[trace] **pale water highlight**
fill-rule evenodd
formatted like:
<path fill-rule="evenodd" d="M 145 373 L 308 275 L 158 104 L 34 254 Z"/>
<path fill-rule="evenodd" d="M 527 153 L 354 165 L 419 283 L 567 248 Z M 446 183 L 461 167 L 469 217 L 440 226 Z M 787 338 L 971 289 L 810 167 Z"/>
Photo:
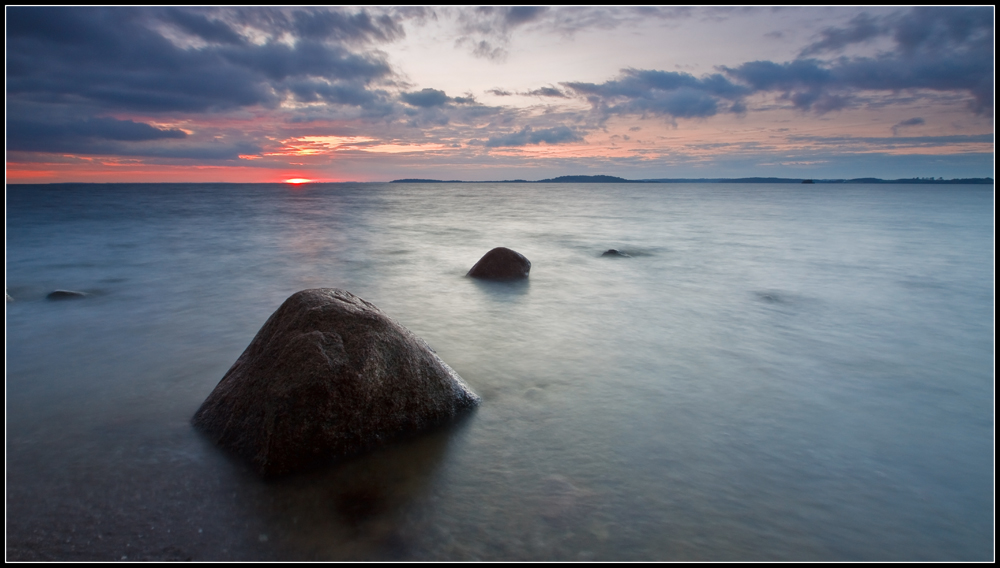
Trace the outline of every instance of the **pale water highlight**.
<path fill-rule="evenodd" d="M 112 560 L 177 559 L 212 560 L 992 560 L 994 543 L 994 235 L 992 186 L 693 184 L 182 184 L 7 186 L 7 496 L 7 559 Z M 365 456 L 273 482 L 263 481 L 192 429 L 189 419 L 274 310 L 293 292 L 314 287 L 342 287 L 372 302 L 429 343 L 484 400 L 463 422 Z M 527 281 L 492 283 L 464 276 L 485 252 L 499 245 L 522 253 L 533 263 Z M 46 300 L 57 289 L 86 292 L 82 299 Z M 602 256 L 611 247 L 629 256 Z"/>

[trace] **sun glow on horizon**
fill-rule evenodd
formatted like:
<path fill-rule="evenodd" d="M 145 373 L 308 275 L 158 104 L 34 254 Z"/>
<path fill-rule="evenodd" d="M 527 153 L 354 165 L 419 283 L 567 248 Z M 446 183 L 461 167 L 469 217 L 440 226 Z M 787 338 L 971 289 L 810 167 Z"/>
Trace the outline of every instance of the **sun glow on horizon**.
<path fill-rule="evenodd" d="M 284 180 L 284 183 L 295 185 L 299 185 L 308 183 L 312 183 L 313 180 L 305 178 L 292 178 Z"/>

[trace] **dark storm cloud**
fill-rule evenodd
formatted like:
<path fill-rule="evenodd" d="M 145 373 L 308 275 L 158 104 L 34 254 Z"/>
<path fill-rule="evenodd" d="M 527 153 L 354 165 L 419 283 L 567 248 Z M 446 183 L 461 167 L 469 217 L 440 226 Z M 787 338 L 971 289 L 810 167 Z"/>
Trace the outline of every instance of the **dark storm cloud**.
<path fill-rule="evenodd" d="M 517 6 L 505 9 L 504 18 L 505 23 L 510 26 L 516 26 L 539 19 L 548 9 L 544 7 L 530 6 Z"/>
<path fill-rule="evenodd" d="M 789 62 L 751 61 L 735 67 L 719 67 L 723 73 L 697 77 L 687 73 L 652 70 L 625 69 L 619 78 L 601 83 L 566 82 L 562 84 L 577 95 L 585 97 L 601 115 L 656 115 L 677 118 L 709 117 L 724 111 L 741 114 L 747 111 L 745 97 L 755 93 L 772 92 L 798 109 L 821 114 L 860 105 L 858 94 L 863 91 L 910 91 L 920 89 L 972 95 L 971 108 L 976 114 L 992 111 L 994 93 L 992 8 L 919 8 L 876 18 L 865 13 L 856 16 L 844 26 L 827 28 L 820 33 L 819 39 L 805 48 L 798 59 Z M 895 49 L 870 57 L 839 57 L 829 60 L 806 56 L 834 52 L 851 45 L 872 41 L 879 37 L 895 43 Z"/>
<path fill-rule="evenodd" d="M 418 107 L 428 107 L 443 106 L 450 100 L 444 91 L 428 88 L 419 91 L 410 93 L 401 93 L 400 97 L 405 102 L 410 105 Z"/>
<path fill-rule="evenodd" d="M 828 27 L 820 33 L 821 39 L 806 47 L 800 55 L 812 55 L 828 51 L 837 51 L 851 44 L 866 42 L 882 36 L 891 38 L 902 52 L 911 53 L 921 50 L 954 50 L 972 46 L 984 48 L 993 41 L 993 9 L 988 7 L 919 7 L 877 18 L 865 13 L 855 16 L 844 28 Z"/>
<path fill-rule="evenodd" d="M 50 152 L 83 155 L 104 155 L 212 160 L 236 160 L 240 154 L 253 154 L 261 151 L 258 145 L 247 142 L 231 144 L 187 142 L 188 134 L 178 129 L 160 129 L 145 123 L 103 117 L 75 120 L 51 121 L 7 118 L 7 150 L 14 152 Z"/>
<path fill-rule="evenodd" d="M 565 126 L 561 126 L 545 129 L 533 130 L 530 126 L 526 126 L 519 131 L 504 135 L 489 138 L 484 145 L 488 148 L 501 147 L 514 147 L 540 143 L 555 144 L 582 140 L 582 136 L 576 131 Z"/>
<path fill-rule="evenodd" d="M 229 27 L 248 27 L 274 37 L 286 34 L 292 37 L 309 39 L 317 41 L 332 41 L 349 44 L 386 43 L 405 37 L 405 32 L 399 20 L 406 18 L 420 20 L 424 9 L 394 9 L 394 15 L 370 13 L 366 7 L 354 13 L 336 9 L 312 8 L 291 10 L 275 8 L 252 7 L 248 8 L 185 8 L 181 11 L 183 20 L 190 20 L 192 13 L 209 20 L 204 14 L 211 14 L 213 23 Z M 199 36 L 196 29 L 184 29 Z"/>
<path fill-rule="evenodd" d="M 990 7 L 920 7 L 912 10 L 893 22 L 892 29 L 893 38 L 902 49 L 911 52 L 926 49 L 960 49 L 965 46 L 974 46 L 978 49 L 992 45 L 994 34 L 994 10 Z"/>
<path fill-rule="evenodd" d="M 284 84 L 299 102 L 312 102 L 323 101 L 335 104 L 362 107 L 371 107 L 375 104 L 383 101 L 388 97 L 388 93 L 367 88 L 363 84 L 346 81 L 342 81 L 332 84 L 323 80 L 307 79 L 288 81 Z"/>
<path fill-rule="evenodd" d="M 832 50 L 838 50 L 855 43 L 865 42 L 885 34 L 889 29 L 867 13 L 863 13 L 856 16 L 843 28 L 828 27 L 820 33 L 822 39 L 808 46 L 800 52 L 802 57 Z"/>
<path fill-rule="evenodd" d="M 339 45 L 301 39 L 294 47 L 272 41 L 261 45 L 233 42 L 196 49 L 178 47 L 142 23 L 145 11 L 132 9 L 13 8 L 8 10 L 7 96 L 22 99 L 86 103 L 93 106 L 146 111 L 176 111 L 197 112 L 255 105 L 274 106 L 291 90 L 284 80 L 312 78 L 332 84 L 347 81 L 351 89 L 391 74 L 390 66 L 377 55 L 351 52 Z M 187 14 L 189 28 L 203 27 L 201 37 L 228 37 L 220 27 L 213 28 L 204 16 Z M 178 22 L 180 12 L 171 9 L 170 23 Z M 371 97 L 352 97 L 356 101 L 371 100 Z"/>
<path fill-rule="evenodd" d="M 751 92 L 748 88 L 731 82 L 720 74 L 709 75 L 699 79 L 687 73 L 652 70 L 625 69 L 620 78 L 599 84 L 575 82 L 562 83 L 568 88 L 580 95 L 586 96 L 595 108 L 606 114 L 650 114 L 684 118 L 713 116 L 719 112 L 720 101 L 730 101 L 728 110 L 740 113 L 744 108 L 739 100 Z"/>
<path fill-rule="evenodd" d="M 148 124 L 110 118 L 94 118 L 56 123 L 28 120 L 10 116 L 7 121 L 8 148 L 12 150 L 29 151 L 38 151 L 43 141 L 50 139 L 106 140 L 136 142 L 169 139 L 182 139 L 188 135 L 183 131 L 174 129 L 158 129 Z"/>
<path fill-rule="evenodd" d="M 747 84 L 755 91 L 777 91 L 797 108 L 822 113 L 851 106 L 853 94 L 861 90 L 888 90 L 925 89 L 946 92 L 966 92 L 972 96 L 972 110 L 978 114 L 992 111 L 994 90 L 993 9 L 984 7 L 917 8 L 876 19 L 866 14 L 858 15 L 842 28 L 830 27 L 821 32 L 821 38 L 804 49 L 797 60 L 789 62 L 752 61 L 733 68 L 721 68 L 729 77 Z M 895 50 L 881 53 L 874 57 L 840 57 L 831 61 L 802 57 L 840 50 L 850 45 L 878 39 L 885 38 L 895 43 Z"/>
<path fill-rule="evenodd" d="M 139 11 L 122 9 L 12 8 L 7 10 L 7 100 L 70 104 L 93 109 L 160 111 L 202 111 L 212 108 L 227 108 L 256 104 L 272 104 L 276 99 L 271 90 L 249 71 L 229 64 L 214 51 L 189 51 L 178 49 L 160 35 L 153 33 L 136 21 Z"/>
<path fill-rule="evenodd" d="M 226 23 L 216 19 L 210 19 L 202 14 L 185 11 L 174 8 L 168 8 L 165 12 L 167 20 L 189 33 L 211 43 L 238 44 L 244 43 L 244 39 L 238 34 Z"/>
<path fill-rule="evenodd" d="M 293 11 L 293 28 L 297 36 L 313 39 L 332 39 L 340 41 L 371 41 L 386 42 L 398 39 L 405 35 L 403 28 L 390 16 L 386 14 L 374 17 L 365 11 L 352 14 L 319 9 Z"/>
<path fill-rule="evenodd" d="M 800 88 L 814 89 L 822 87 L 833 80 L 831 70 L 822 67 L 821 62 L 813 59 L 799 60 L 782 64 L 766 61 L 756 61 L 745 63 L 734 69 L 724 68 L 727 74 L 750 85 L 754 91 L 781 90 L 790 90 Z"/>
<path fill-rule="evenodd" d="M 391 111 L 389 95 L 371 84 L 392 78 L 393 70 L 379 52 L 350 49 L 338 41 L 357 43 L 392 40 L 403 33 L 398 24 L 387 16 L 373 16 L 364 11 L 353 13 L 312 10 L 287 13 L 267 10 L 256 13 L 208 9 L 12 7 L 7 9 L 7 113 L 30 107 L 49 118 L 60 116 L 64 123 L 39 122 L 35 130 L 24 128 L 26 117 L 13 115 L 21 123 L 7 129 L 8 144 L 43 151 L 47 139 L 55 152 L 69 143 L 57 141 L 60 132 L 75 140 L 126 140 L 98 134 L 102 130 L 146 137 L 146 143 L 173 137 L 141 123 L 98 118 L 109 113 L 208 113 L 257 106 L 272 108 L 289 99 L 361 108 L 381 115 Z M 293 45 L 277 41 L 278 36 L 252 42 L 237 32 L 246 29 L 246 22 L 256 22 L 258 33 L 288 31 L 300 34 Z"/>
<path fill-rule="evenodd" d="M 524 94 L 532 96 L 551 97 L 564 98 L 568 97 L 563 93 L 557 89 L 552 87 L 543 87 L 538 89 L 530 91 Z"/>
<path fill-rule="evenodd" d="M 90 108 L 129 109 L 148 111 L 202 111 L 210 109 L 275 103 L 275 96 L 265 83 L 251 71 L 228 63 L 215 49 L 182 50 L 140 22 L 143 12 L 129 9 L 11 8 L 7 10 L 7 100 L 73 104 Z"/>
<path fill-rule="evenodd" d="M 247 69 L 263 75 L 272 82 L 279 82 L 289 77 L 313 77 L 332 78 L 336 80 L 369 80 L 390 75 L 391 69 L 385 61 L 370 55 L 353 53 L 338 45 L 329 45 L 309 40 L 299 40 L 294 47 L 281 43 L 269 43 L 259 46 L 255 45 L 238 48 L 229 47 L 220 49 L 219 53 L 222 57 L 240 68 Z"/>
<path fill-rule="evenodd" d="M 400 98 L 407 104 L 416 107 L 425 108 L 438 107 L 442 107 L 452 103 L 463 105 L 477 105 L 473 96 L 461 97 L 448 97 L 444 91 L 430 88 L 425 88 L 420 91 L 412 92 L 405 92 L 400 94 Z"/>
<path fill-rule="evenodd" d="M 993 108 L 993 58 L 992 52 L 972 54 L 967 57 L 902 58 L 892 55 L 884 55 L 877 58 L 840 59 L 829 65 L 816 60 L 799 60 L 782 64 L 765 61 L 753 61 L 725 71 L 730 77 L 747 83 L 756 91 L 779 91 L 799 109 L 822 112 L 847 106 L 852 94 L 859 90 L 883 90 L 926 89 L 940 91 L 965 91 L 973 96 L 973 110 L 980 113 Z M 819 104 L 832 100 L 841 101 L 837 105 Z"/>

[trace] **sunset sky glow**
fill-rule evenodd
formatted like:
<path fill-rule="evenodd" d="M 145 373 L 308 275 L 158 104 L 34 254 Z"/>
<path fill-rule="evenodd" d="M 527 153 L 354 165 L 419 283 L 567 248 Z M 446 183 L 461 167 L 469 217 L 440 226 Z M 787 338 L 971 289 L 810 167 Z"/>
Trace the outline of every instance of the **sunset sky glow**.
<path fill-rule="evenodd" d="M 994 168 L 994 7 L 869 7 L 769 8 L 597 7 L 128 8 L 6 7 L 6 182 L 200 182 L 387 181 L 399 178 L 487 180 L 538 179 L 571 174 L 607 174 L 633 179 L 773 176 L 825 178 L 992 177 Z"/>

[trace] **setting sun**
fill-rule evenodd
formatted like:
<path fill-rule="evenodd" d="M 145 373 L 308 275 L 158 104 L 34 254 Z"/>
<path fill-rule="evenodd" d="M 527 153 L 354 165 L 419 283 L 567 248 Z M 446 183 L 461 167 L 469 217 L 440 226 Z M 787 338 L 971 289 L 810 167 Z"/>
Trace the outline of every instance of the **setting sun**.
<path fill-rule="evenodd" d="M 284 183 L 296 185 L 310 183 L 314 180 L 303 178 L 292 178 L 291 179 L 287 179 Z"/>

